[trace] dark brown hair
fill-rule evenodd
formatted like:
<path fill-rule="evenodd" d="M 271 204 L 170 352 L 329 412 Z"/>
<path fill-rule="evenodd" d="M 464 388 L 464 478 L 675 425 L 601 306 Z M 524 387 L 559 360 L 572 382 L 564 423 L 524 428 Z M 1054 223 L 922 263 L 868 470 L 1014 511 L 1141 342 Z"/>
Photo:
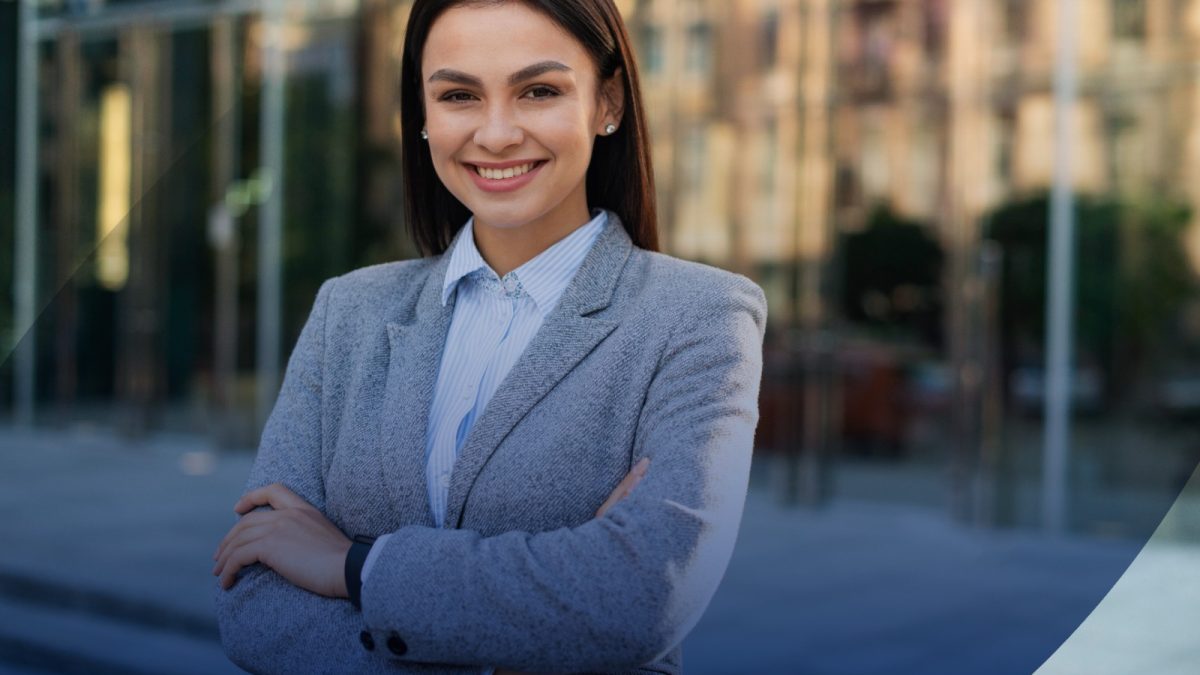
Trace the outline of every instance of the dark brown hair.
<path fill-rule="evenodd" d="M 585 182 L 590 207 L 602 207 L 616 212 L 635 245 L 650 250 L 658 250 L 657 213 L 649 140 L 636 66 L 628 33 L 613 0 L 415 0 L 409 17 L 403 50 L 400 92 L 402 153 L 406 219 L 415 243 L 424 254 L 441 254 L 448 248 L 453 236 L 471 215 L 468 209 L 448 191 L 436 174 L 429 149 L 419 135 L 425 124 L 421 58 L 431 27 L 440 15 L 457 5 L 484 5 L 518 1 L 546 15 L 580 42 L 596 64 L 601 85 L 622 68 L 625 100 L 623 115 L 617 133 L 597 138 Z"/>

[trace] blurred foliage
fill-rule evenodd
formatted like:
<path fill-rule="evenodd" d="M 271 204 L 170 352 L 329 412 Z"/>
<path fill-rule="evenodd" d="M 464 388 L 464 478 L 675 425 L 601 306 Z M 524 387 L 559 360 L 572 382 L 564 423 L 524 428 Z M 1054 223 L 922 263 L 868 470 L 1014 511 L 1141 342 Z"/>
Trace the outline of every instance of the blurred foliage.
<path fill-rule="evenodd" d="M 1112 403 L 1139 367 L 1164 344 L 1171 332 L 1170 322 L 1197 289 L 1197 278 L 1185 253 L 1182 237 L 1192 217 L 1187 206 L 1168 200 L 1143 201 L 1082 195 L 1076 197 L 1075 333 L 1078 364 L 1096 366 L 1104 372 L 1108 399 Z M 1044 345 L 1046 302 L 1047 236 L 1050 200 L 1047 192 L 1003 204 L 990 215 L 987 236 L 999 243 L 1004 253 L 1001 308 L 1006 369 L 1041 359 Z"/>
<path fill-rule="evenodd" d="M 11 339 L 10 332 L 13 328 L 12 283 L 12 273 L 7 273 L 0 280 L 0 361 L 5 359 L 11 346 Z M 13 270 L 14 261 L 13 257 L 14 251 L 13 228 L 8 226 L 0 226 L 0 270 L 8 271 Z M 12 193 L 0 188 L 0 214 L 14 214 L 14 206 Z M 0 224 L 13 222 L 12 218 L 1 218 Z"/>
<path fill-rule="evenodd" d="M 330 92 L 332 84 L 326 74 L 292 75 L 287 84 L 285 207 L 283 246 L 285 326 L 285 344 L 291 345 L 305 322 L 320 283 L 353 267 L 348 248 L 354 213 L 353 152 L 355 145 L 352 108 L 336 101 Z"/>
<path fill-rule="evenodd" d="M 931 347 L 938 347 L 942 341 L 941 321 L 942 307 L 940 288 L 945 255 L 940 244 L 931 233 L 929 225 L 897 215 L 887 205 L 877 205 L 869 215 L 866 226 L 862 231 L 847 234 L 842 237 L 842 309 L 846 318 L 868 328 L 881 336 L 899 339 L 919 339 Z"/>

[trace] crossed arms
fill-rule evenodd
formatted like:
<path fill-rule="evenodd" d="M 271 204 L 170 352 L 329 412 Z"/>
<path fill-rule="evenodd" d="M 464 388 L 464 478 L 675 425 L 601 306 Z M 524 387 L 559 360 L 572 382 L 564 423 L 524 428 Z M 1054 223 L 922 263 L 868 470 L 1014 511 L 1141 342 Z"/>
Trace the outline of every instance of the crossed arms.
<path fill-rule="evenodd" d="M 535 533 L 513 531 L 486 538 L 473 531 L 406 526 L 391 534 L 362 590 L 361 614 L 346 599 L 326 597 L 300 587 L 264 564 L 249 565 L 229 590 L 217 589 L 218 620 L 227 653 L 236 664 L 253 671 L 285 670 L 379 672 L 436 672 L 492 664 L 527 671 L 619 670 L 654 661 L 679 644 L 707 607 L 731 556 L 744 501 L 757 408 L 765 306 L 760 289 L 742 279 L 676 322 L 637 425 L 634 457 L 651 457 L 653 466 L 639 486 L 601 516 L 578 527 Z M 320 420 L 325 319 L 332 281 L 321 289 L 289 364 L 278 402 L 266 426 L 247 488 L 279 482 L 325 514 Z M 363 629 L 377 635 L 400 634 L 408 647 L 403 655 L 365 650 L 358 640 Z"/>

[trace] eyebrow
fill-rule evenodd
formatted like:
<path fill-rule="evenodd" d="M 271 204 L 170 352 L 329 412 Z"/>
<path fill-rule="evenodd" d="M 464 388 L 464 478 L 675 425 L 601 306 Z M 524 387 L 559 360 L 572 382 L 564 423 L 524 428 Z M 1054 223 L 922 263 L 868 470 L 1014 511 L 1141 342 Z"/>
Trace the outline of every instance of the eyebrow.
<path fill-rule="evenodd" d="M 573 72 L 571 68 L 559 62 L 553 61 L 543 61 L 523 68 L 509 76 L 508 85 L 514 86 L 527 80 L 535 78 L 548 72 Z M 483 88 L 483 83 L 479 78 L 453 69 L 440 69 L 432 74 L 428 81 L 431 82 L 442 81 Z"/>

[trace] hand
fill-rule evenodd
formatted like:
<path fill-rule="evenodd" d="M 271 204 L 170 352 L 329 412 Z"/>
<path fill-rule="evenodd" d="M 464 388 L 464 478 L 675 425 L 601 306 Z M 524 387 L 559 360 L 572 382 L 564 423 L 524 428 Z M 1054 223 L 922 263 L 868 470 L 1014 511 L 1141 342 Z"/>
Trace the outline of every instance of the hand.
<path fill-rule="evenodd" d="M 617 486 L 608 498 L 596 513 L 597 518 L 602 517 L 607 511 L 611 507 L 628 495 L 645 474 L 647 470 L 649 462 L 649 457 L 643 457 Z"/>
<path fill-rule="evenodd" d="M 248 492 L 233 506 L 236 513 L 245 514 L 222 540 L 214 556 L 213 575 L 220 575 L 221 588 L 228 589 L 235 583 L 237 570 L 257 562 L 265 564 L 295 585 L 326 597 L 348 598 L 344 576 L 345 559 L 352 542 L 318 510 L 280 482 Z M 274 510 L 253 511 L 257 506 L 268 505 Z"/>

